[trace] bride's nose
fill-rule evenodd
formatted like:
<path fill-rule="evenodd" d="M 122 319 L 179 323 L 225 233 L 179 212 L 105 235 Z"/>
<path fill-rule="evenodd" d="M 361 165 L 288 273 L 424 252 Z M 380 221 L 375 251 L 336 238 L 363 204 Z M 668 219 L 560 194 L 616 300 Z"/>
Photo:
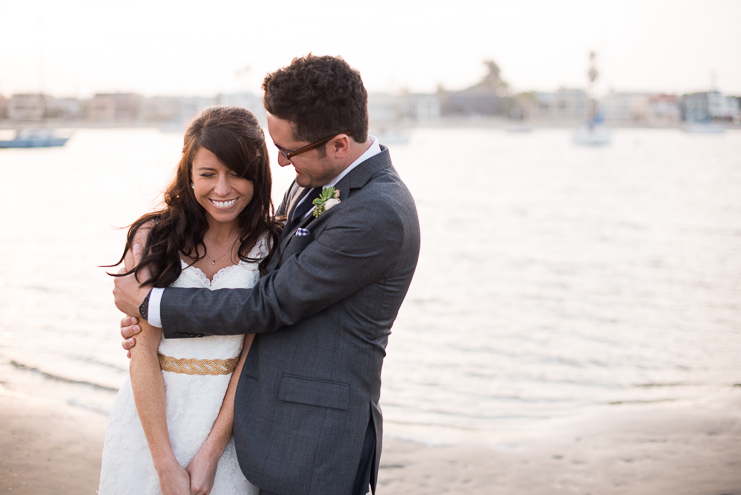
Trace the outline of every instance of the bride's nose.
<path fill-rule="evenodd" d="M 218 178 L 217 183 L 214 189 L 215 193 L 220 196 L 224 196 L 228 194 L 230 190 L 230 187 L 228 177 L 226 174 L 220 174 Z"/>

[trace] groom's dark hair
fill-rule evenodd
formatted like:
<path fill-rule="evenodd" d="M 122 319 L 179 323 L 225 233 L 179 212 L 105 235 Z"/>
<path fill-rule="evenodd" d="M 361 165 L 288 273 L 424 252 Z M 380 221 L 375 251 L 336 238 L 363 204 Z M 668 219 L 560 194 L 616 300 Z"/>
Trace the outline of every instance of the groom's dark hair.
<path fill-rule="evenodd" d="M 359 72 L 348 65 L 341 57 L 325 56 L 314 56 L 310 54 L 305 57 L 296 57 L 290 65 L 265 76 L 263 84 L 265 109 L 274 116 L 294 123 L 294 140 L 313 142 L 341 133 L 352 132 L 352 138 L 357 142 L 365 142 L 368 134 L 368 121 L 367 94 Z"/>

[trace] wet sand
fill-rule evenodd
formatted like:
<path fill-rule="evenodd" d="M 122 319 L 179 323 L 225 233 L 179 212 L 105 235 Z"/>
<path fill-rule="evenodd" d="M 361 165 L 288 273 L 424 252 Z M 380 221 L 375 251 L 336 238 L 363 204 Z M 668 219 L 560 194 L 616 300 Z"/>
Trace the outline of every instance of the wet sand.
<path fill-rule="evenodd" d="M 559 421 L 547 421 L 526 432 L 501 432 L 495 445 L 463 445 L 423 448 L 416 445 L 392 440 L 387 442 L 381 465 L 379 493 L 386 495 L 448 493 L 459 495 L 487 494 L 541 494 L 720 495 L 741 494 L 741 389 L 737 388 L 700 401 L 650 404 L 624 404 L 606 407 L 601 414 Z"/>
<path fill-rule="evenodd" d="M 379 495 L 477 494 L 619 494 L 726 495 L 741 494 L 741 388 L 734 387 L 702 400 L 645 404 L 626 404 L 607 406 L 597 414 L 565 420 L 546 420 L 525 431 L 499 432 L 494 441 L 482 441 L 435 447 L 389 438 L 385 440 L 378 490 Z M 17 394 L 0 387 L 0 492 L 40 495 L 67 493 L 94 494 L 97 489 L 101 450 L 107 420 L 102 415 L 48 400 Z"/>
<path fill-rule="evenodd" d="M 16 394 L 0 387 L 0 459 L 2 466 L 0 473 L 0 492 L 28 495 L 95 494 L 98 487 L 101 454 L 107 420 L 102 414 L 83 410 L 56 401 Z"/>

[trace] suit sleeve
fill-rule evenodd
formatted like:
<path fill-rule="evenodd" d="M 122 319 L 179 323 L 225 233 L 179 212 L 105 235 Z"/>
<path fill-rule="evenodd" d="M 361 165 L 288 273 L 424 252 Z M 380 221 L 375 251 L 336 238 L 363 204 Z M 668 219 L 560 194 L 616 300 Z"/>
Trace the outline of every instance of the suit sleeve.
<path fill-rule="evenodd" d="M 164 291 L 161 306 L 164 336 L 168 338 L 196 335 L 227 335 L 271 332 L 285 326 L 294 324 L 348 297 L 362 288 L 383 277 L 394 264 L 402 249 L 404 236 L 404 227 L 399 213 L 383 201 L 354 203 L 349 201 L 336 207 L 326 227 L 304 250 L 284 261 L 282 266 L 261 279 L 253 289 L 225 289 L 221 290 L 169 288 Z"/>

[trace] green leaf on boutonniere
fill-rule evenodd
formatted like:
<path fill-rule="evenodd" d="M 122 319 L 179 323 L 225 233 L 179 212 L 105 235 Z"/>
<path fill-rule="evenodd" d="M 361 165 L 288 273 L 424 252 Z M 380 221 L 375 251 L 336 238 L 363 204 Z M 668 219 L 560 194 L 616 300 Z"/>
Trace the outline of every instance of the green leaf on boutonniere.
<path fill-rule="evenodd" d="M 340 191 L 331 186 L 323 189 L 318 198 L 313 201 L 314 206 L 313 215 L 315 218 L 320 216 L 327 210 L 339 203 L 340 203 Z"/>

